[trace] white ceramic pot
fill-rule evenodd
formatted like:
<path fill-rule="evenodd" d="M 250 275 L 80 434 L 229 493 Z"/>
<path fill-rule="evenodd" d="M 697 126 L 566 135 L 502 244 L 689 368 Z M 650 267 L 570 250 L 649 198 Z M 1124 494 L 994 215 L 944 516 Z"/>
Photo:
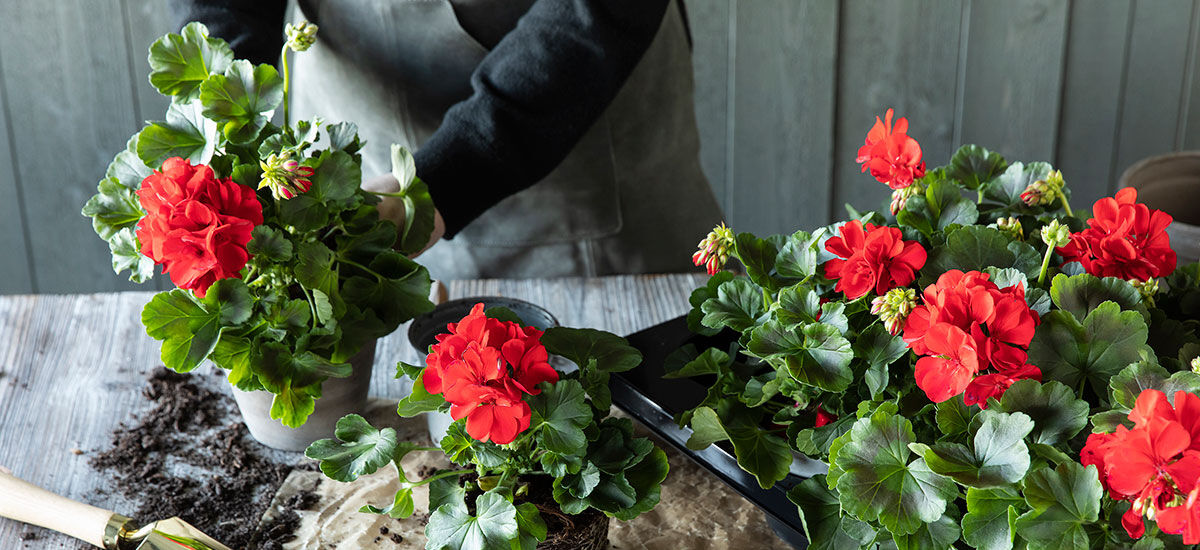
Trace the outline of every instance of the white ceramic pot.
<path fill-rule="evenodd" d="M 347 414 L 362 414 L 366 405 L 375 356 L 375 341 L 364 345 L 362 350 L 348 360 L 353 368 L 352 376 L 345 378 L 330 378 L 322 384 L 322 397 L 316 401 L 315 410 L 300 428 L 290 428 L 271 418 L 269 412 L 275 395 L 266 391 L 245 392 L 231 387 L 234 397 L 252 437 L 267 447 L 288 451 L 303 451 L 314 441 L 333 436 L 336 422 Z"/>
<path fill-rule="evenodd" d="M 1200 151 L 1188 151 L 1147 158 L 1135 164 L 1125 171 L 1120 180 L 1120 187 L 1135 187 L 1138 191 L 1138 200 L 1151 208 L 1161 210 L 1171 215 L 1175 219 L 1166 230 L 1170 237 L 1172 248 L 1176 251 L 1178 264 L 1183 265 L 1200 261 Z"/>

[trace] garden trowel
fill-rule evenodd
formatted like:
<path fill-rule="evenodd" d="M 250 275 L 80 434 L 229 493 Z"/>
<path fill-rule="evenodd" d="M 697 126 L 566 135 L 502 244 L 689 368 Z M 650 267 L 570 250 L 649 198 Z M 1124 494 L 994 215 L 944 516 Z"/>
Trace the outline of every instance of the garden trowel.
<path fill-rule="evenodd" d="M 109 550 L 232 550 L 178 518 L 172 518 L 139 525 L 129 518 L 103 509 L 68 499 L 31 484 L 14 476 L 0 466 L 0 516 L 50 529 L 81 540 L 91 545 Z"/>

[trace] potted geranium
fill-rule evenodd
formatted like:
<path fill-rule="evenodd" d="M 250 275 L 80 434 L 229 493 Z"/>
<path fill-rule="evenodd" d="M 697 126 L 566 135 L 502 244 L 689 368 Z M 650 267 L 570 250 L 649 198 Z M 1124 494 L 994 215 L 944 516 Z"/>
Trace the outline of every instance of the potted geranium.
<path fill-rule="evenodd" d="M 225 370 L 253 435 L 268 445 L 297 450 L 330 431 L 337 419 L 365 403 L 376 339 L 414 316 L 430 309 L 428 272 L 404 254 L 419 251 L 429 238 L 433 212 L 426 187 L 417 179 L 405 151 L 393 151 L 395 170 L 409 214 L 402 230 L 378 216 L 377 197 L 361 189 L 361 142 L 352 123 L 327 124 L 320 120 L 290 121 L 286 113 L 288 80 L 272 67 L 234 59 L 228 43 L 208 36 L 205 26 L 192 22 L 178 34 L 168 34 L 150 46 L 151 83 L 172 101 L 163 121 L 151 122 L 129 140 L 127 149 L 118 154 L 83 211 L 112 250 L 114 271 L 130 270 L 133 282 L 145 282 L 159 264 L 177 288 L 155 295 L 141 315 L 149 336 L 162 341 L 162 361 L 180 373 L 192 370 L 206 360 Z M 313 42 L 316 27 L 306 23 L 287 27 L 289 39 L 283 50 L 305 51 Z M 284 105 L 282 125 L 270 122 L 275 109 Z M 322 409 L 302 431 L 323 394 Z"/>
<path fill-rule="evenodd" d="M 606 548 L 609 517 L 627 521 L 653 508 L 659 501 L 661 484 L 668 472 L 667 456 L 648 439 L 634 436 L 631 420 L 609 416 L 611 398 L 608 385 L 610 373 L 632 369 L 641 363 L 642 355 L 616 335 L 597 330 L 554 327 L 544 331 L 521 325 L 510 312 L 498 308 L 485 312 L 481 303 L 458 323 L 451 323 L 430 350 L 424 368 L 400 363 L 397 375 L 414 378 L 413 393 L 399 403 L 398 414 L 407 417 L 435 410 L 448 410 L 455 420 L 437 448 L 398 441 L 392 428 L 376 429 L 359 415 L 346 416 L 337 425 L 336 439 L 317 441 L 305 453 L 320 462 L 321 471 L 335 480 L 348 482 L 390 463 L 398 469 L 401 484 L 392 502 L 385 507 L 364 506 L 363 511 L 406 517 L 413 514 L 412 488 L 429 483 L 428 550 L 540 549 L 599 549 Z M 401 459 L 414 450 L 440 452 L 463 469 L 436 472 L 423 479 L 413 479 L 402 470 Z M 566 357 L 579 369 L 560 373 L 549 364 L 550 354 Z"/>
<path fill-rule="evenodd" d="M 695 258 L 713 277 L 692 295 L 689 322 L 694 333 L 728 336 L 729 347 L 682 350 L 668 377 L 708 376 L 712 387 L 703 401 L 677 419 L 693 430 L 690 447 L 726 446 L 764 488 L 784 483 L 799 511 L 812 548 L 1161 548 L 1200 543 L 1200 374 L 1200 265 L 1179 266 L 1164 229 L 1172 218 L 1139 203 L 1132 188 L 1095 202 L 1090 216 L 1073 214 L 1062 175 L 1046 163 L 1011 162 L 977 145 L 960 148 L 946 166 L 926 170 L 919 145 L 890 111 L 870 132 L 857 158 L 865 170 L 894 190 L 889 214 L 850 212 L 853 219 L 813 231 L 761 238 L 719 227 L 703 241 Z M 828 475 L 788 480 L 794 452 L 827 462 Z M 740 261 L 744 275 L 720 270 L 729 257 Z"/>

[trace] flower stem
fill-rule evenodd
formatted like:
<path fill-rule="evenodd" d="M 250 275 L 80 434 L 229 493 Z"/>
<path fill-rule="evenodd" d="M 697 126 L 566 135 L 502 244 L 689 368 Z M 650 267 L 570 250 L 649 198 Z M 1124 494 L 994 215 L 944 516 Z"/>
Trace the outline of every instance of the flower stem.
<path fill-rule="evenodd" d="M 289 111 L 289 87 L 290 79 L 287 55 L 289 47 L 285 44 L 281 52 L 283 73 L 283 125 L 285 128 L 289 127 L 290 120 Z"/>
<path fill-rule="evenodd" d="M 984 196 L 984 185 L 981 183 L 977 190 L 977 204 L 981 206 Z"/>
<path fill-rule="evenodd" d="M 1054 246 L 1048 246 L 1044 256 L 1039 275 L 1038 282 L 1039 285 L 1043 284 L 1047 274 L 1049 262 L 1054 251 Z"/>
<path fill-rule="evenodd" d="M 1069 204 L 1068 198 L 1064 192 L 1060 190 L 1059 192 L 1059 196 L 1062 202 L 1063 207 L 1065 211 L 1068 216 L 1074 217 L 1072 210 Z"/>

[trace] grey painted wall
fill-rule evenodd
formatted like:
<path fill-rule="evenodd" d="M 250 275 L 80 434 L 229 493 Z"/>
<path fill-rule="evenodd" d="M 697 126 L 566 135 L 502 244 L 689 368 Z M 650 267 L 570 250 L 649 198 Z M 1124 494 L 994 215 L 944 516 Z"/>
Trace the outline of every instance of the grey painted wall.
<path fill-rule="evenodd" d="M 841 216 L 843 203 L 878 208 L 888 191 L 858 169 L 853 157 L 875 117 L 891 106 L 911 121 L 910 134 L 920 140 L 930 167 L 945 163 L 957 144 L 975 141 L 1016 160 L 1048 160 L 1062 169 L 1081 207 L 1112 191 L 1122 171 L 1140 158 L 1168 151 L 1200 148 L 1200 78 L 1196 74 L 1200 0 L 686 0 L 694 33 L 697 114 L 702 134 L 704 167 L 732 225 L 741 231 L 782 232 L 824 223 Z M 108 251 L 78 212 L 113 156 L 144 120 L 161 117 L 166 104 L 146 82 L 145 48 L 170 26 L 163 5 L 147 0 L 0 2 L 0 294 L 109 291 L 136 287 L 110 272 Z"/>

